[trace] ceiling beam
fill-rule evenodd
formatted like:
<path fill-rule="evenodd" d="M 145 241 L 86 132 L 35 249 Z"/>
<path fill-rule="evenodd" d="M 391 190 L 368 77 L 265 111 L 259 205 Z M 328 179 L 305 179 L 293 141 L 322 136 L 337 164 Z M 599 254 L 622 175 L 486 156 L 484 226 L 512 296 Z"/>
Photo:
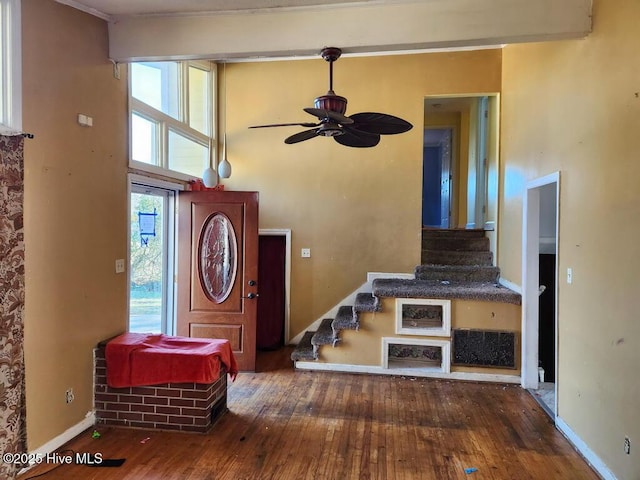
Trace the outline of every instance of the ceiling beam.
<path fill-rule="evenodd" d="M 110 55 L 115 62 L 166 59 L 202 59 L 221 60 L 275 57 L 316 56 L 323 46 L 338 46 L 346 53 L 374 53 L 451 48 L 582 38 L 591 32 L 591 0 L 432 0 L 417 2 L 351 4 L 312 9 L 294 9 L 218 14 L 158 16 L 135 16 L 119 18 L 109 23 Z"/>

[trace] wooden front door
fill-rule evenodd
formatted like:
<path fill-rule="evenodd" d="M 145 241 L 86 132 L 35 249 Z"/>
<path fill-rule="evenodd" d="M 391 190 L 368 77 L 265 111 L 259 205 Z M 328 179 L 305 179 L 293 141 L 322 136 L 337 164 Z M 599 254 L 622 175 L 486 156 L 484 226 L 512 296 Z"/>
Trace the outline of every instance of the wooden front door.
<path fill-rule="evenodd" d="M 177 334 L 181 336 L 204 338 L 225 338 L 230 341 L 240 370 L 255 371 L 258 277 L 258 194 L 254 192 L 199 191 L 179 193 L 178 225 Z"/>

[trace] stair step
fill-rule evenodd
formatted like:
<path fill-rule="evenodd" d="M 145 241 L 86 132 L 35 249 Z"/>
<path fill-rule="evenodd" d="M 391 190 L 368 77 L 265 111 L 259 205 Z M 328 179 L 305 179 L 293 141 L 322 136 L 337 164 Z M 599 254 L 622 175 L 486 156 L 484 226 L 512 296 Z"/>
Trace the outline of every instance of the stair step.
<path fill-rule="evenodd" d="M 372 293 L 368 292 L 361 292 L 356 295 L 355 303 L 353 309 L 356 312 L 380 312 L 382 309 L 378 297 L 375 297 Z"/>
<path fill-rule="evenodd" d="M 356 316 L 354 315 L 354 311 L 352 306 L 340 306 L 335 318 L 332 323 L 332 327 L 335 337 L 337 338 L 340 331 L 347 329 L 357 330 L 359 327 L 359 323 Z"/>
<path fill-rule="evenodd" d="M 312 337 L 316 333 L 313 331 L 306 331 L 301 340 L 291 354 L 291 358 L 294 362 L 297 361 L 310 361 L 317 360 L 317 354 L 311 342 Z"/>
<path fill-rule="evenodd" d="M 485 237 L 485 231 L 481 229 L 445 229 L 423 228 L 422 231 L 422 237 L 441 238 L 450 238 L 454 237 L 459 238 L 464 238 Z"/>
<path fill-rule="evenodd" d="M 489 251 L 490 248 L 489 237 L 472 237 L 468 238 L 458 237 L 427 237 L 422 238 L 422 249 L 427 250 L 456 251 Z"/>
<path fill-rule="evenodd" d="M 490 266 L 466 265 L 442 265 L 428 264 L 426 265 L 420 265 L 415 268 L 414 272 L 416 279 L 425 280 L 460 282 L 478 282 L 497 283 L 499 277 L 500 271 L 498 267 Z"/>
<path fill-rule="evenodd" d="M 422 250 L 422 264 L 453 265 L 482 265 L 491 266 L 493 257 L 492 252 L 488 251 L 479 252 L 473 251 L 460 251 Z"/>
<path fill-rule="evenodd" d="M 333 319 L 327 318 L 322 320 L 318 329 L 312 337 L 311 339 L 311 343 L 314 347 L 317 354 L 318 347 L 324 345 L 330 345 L 335 346 L 337 338 L 334 334 L 332 327 Z"/>
<path fill-rule="evenodd" d="M 468 283 L 458 282 L 440 282 L 431 280 L 409 279 L 374 279 L 373 284 L 373 291 L 374 295 L 382 297 L 409 298 L 452 299 L 463 299 L 507 303 L 521 305 L 521 295 L 496 283 L 484 282 L 472 282 Z"/>

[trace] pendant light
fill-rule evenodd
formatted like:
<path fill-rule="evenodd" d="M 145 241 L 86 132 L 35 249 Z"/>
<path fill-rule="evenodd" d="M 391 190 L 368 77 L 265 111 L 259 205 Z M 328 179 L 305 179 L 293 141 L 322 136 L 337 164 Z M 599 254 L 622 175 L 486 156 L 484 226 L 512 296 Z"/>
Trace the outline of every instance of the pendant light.
<path fill-rule="evenodd" d="M 226 136 L 226 132 L 223 137 L 224 144 L 223 145 L 223 151 L 222 162 L 218 166 L 218 175 L 222 178 L 230 178 L 232 171 L 232 167 L 227 159 L 226 150 L 227 145 Z M 226 117 L 225 119 L 225 125 L 226 123 Z"/>

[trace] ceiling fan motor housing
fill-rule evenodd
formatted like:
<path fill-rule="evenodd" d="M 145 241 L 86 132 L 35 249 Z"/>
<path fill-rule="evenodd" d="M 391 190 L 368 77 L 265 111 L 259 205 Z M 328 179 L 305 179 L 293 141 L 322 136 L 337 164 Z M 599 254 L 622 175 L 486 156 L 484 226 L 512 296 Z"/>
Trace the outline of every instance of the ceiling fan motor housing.
<path fill-rule="evenodd" d="M 327 94 L 316 98 L 314 102 L 315 108 L 335 112 L 342 114 L 345 114 L 347 105 L 347 99 L 344 97 L 336 95 L 330 90 Z"/>

